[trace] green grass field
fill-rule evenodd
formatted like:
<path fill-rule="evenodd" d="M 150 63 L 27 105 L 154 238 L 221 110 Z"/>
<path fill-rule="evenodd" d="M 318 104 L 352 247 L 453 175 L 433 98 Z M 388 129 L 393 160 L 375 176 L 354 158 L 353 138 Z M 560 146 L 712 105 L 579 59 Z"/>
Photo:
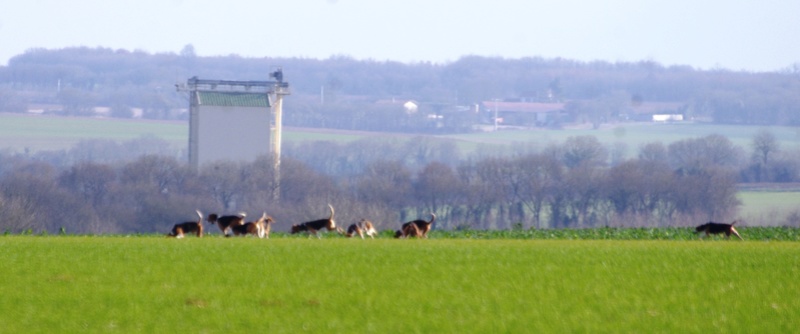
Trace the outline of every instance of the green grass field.
<path fill-rule="evenodd" d="M 166 141 L 177 148 L 185 148 L 188 144 L 189 129 L 187 121 L 124 120 L 126 119 L 44 116 L 33 116 L 16 114 L 0 113 L 0 148 L 20 152 L 27 150 L 32 151 L 69 149 L 82 140 L 103 139 L 121 141 L 131 140 L 144 136 L 153 136 Z M 340 131 L 330 131 L 311 129 L 299 129 L 295 130 L 287 129 L 284 133 L 284 141 L 289 142 L 325 140 L 344 142 L 360 139 L 374 134 Z"/>
<path fill-rule="evenodd" d="M 174 145 L 187 145 L 188 139 L 188 126 L 187 122 L 107 119 L 74 117 L 36 116 L 31 116 L 15 114 L 0 114 L 0 149 L 9 149 L 15 151 L 22 151 L 26 149 L 33 151 L 68 149 L 83 140 L 102 139 L 121 141 L 134 139 L 146 135 L 151 135 L 167 141 Z"/>
<path fill-rule="evenodd" d="M 717 239 L 704 241 L 537 240 L 473 240 L 439 239 L 418 240 L 322 238 L 227 239 L 218 237 L 175 239 L 156 237 L 0 236 L 0 331 L 9 333 L 30 332 L 287 332 L 597 332 L 791 332 L 800 325 L 800 286 L 795 282 L 800 272 L 800 244 L 791 242 L 731 241 Z"/>
<path fill-rule="evenodd" d="M 188 121 L 164 121 L 46 116 L 34 116 L 4 113 L 0 113 L 0 149 L 21 150 L 27 148 L 33 151 L 69 148 L 80 140 L 95 139 L 129 140 L 145 135 L 151 135 L 168 141 L 177 147 L 186 146 L 188 141 Z M 561 143 L 569 137 L 589 135 L 595 136 L 603 143 L 610 144 L 621 142 L 627 145 L 629 154 L 633 154 L 642 144 L 658 141 L 668 144 L 678 140 L 716 134 L 725 135 L 736 145 L 748 149 L 753 136 L 762 128 L 754 126 L 716 125 L 686 123 L 680 124 L 626 123 L 603 126 L 597 130 L 582 128 L 558 130 L 539 129 L 529 130 L 517 130 L 436 136 L 442 139 L 455 140 L 463 150 L 473 150 L 483 145 L 507 145 L 517 143 L 527 143 L 544 146 L 550 143 Z M 285 128 L 285 142 L 316 140 L 350 141 L 368 137 L 382 136 L 412 138 L 407 134 L 384 134 L 318 129 L 299 129 Z M 769 127 L 782 147 L 788 150 L 800 148 L 800 132 L 795 127 Z"/>
<path fill-rule="evenodd" d="M 756 223 L 760 226 L 796 226 L 797 222 L 791 222 L 787 219 L 795 216 L 795 219 L 800 219 L 800 209 L 797 204 L 800 203 L 800 191 L 795 190 L 791 191 L 781 191 L 764 190 L 760 191 L 739 191 L 737 196 L 742 203 L 738 217 L 751 224 Z"/>
<path fill-rule="evenodd" d="M 544 147 L 552 143 L 563 143 L 567 138 L 577 136 L 595 136 L 602 143 L 609 145 L 616 143 L 624 143 L 627 147 L 628 155 L 635 155 L 641 145 L 653 142 L 661 142 L 665 145 L 684 139 L 701 137 L 716 134 L 722 135 L 730 139 L 734 145 L 741 146 L 744 150 L 749 151 L 753 137 L 764 128 L 755 126 L 723 125 L 685 123 L 660 124 L 649 123 L 621 123 L 617 124 L 606 125 L 596 130 L 588 128 L 579 128 L 559 130 L 538 129 L 530 130 L 510 130 L 506 131 L 451 135 L 447 137 L 475 144 L 495 144 L 528 143 Z M 800 148 L 800 133 L 795 127 L 768 127 L 784 150 L 792 150 Z"/>

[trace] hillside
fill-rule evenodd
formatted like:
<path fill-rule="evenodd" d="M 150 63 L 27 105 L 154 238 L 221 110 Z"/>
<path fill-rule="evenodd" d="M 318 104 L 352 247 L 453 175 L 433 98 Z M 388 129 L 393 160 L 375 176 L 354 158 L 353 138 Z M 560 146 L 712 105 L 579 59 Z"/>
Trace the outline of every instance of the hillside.
<path fill-rule="evenodd" d="M 680 114 L 683 119 L 723 124 L 800 125 L 800 77 L 795 73 L 753 73 L 716 70 L 704 71 L 682 66 L 665 67 L 655 62 L 582 62 L 559 58 L 547 59 L 536 57 L 511 59 L 468 56 L 447 64 L 363 61 L 344 57 L 321 59 L 289 58 L 199 57 L 193 55 L 157 54 L 100 48 L 77 47 L 53 50 L 34 49 L 11 59 L 8 66 L 0 67 L 0 112 L 23 112 L 33 109 L 71 115 L 90 115 L 100 107 L 115 117 L 140 116 L 151 119 L 186 119 L 187 99 L 173 87 L 193 76 L 211 79 L 268 80 L 267 73 L 281 66 L 293 92 L 287 101 L 286 126 L 334 128 L 349 130 L 439 134 L 473 132 L 477 125 L 490 125 L 494 122 L 493 101 L 512 103 L 551 103 L 553 115 L 501 114 L 503 124 L 559 128 L 573 124 L 591 124 L 595 127 L 633 119 L 646 119 L 653 112 Z M 418 107 L 418 112 L 408 115 L 401 105 L 412 100 Z M 516 108 L 500 112 L 515 112 Z"/>

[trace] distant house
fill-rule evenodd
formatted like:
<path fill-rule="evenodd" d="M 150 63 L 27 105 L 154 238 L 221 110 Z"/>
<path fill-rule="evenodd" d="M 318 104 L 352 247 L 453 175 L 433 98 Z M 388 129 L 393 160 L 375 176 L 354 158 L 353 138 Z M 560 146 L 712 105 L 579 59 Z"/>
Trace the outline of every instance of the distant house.
<path fill-rule="evenodd" d="M 517 102 L 495 101 L 483 101 L 482 108 L 487 114 L 488 117 L 492 122 L 496 116 L 499 123 L 503 125 L 524 126 L 539 126 L 547 124 L 555 120 L 560 113 L 564 111 L 565 103 L 545 102 Z"/>
<path fill-rule="evenodd" d="M 683 121 L 684 119 L 684 115 L 682 114 L 653 114 L 652 117 L 652 121 L 657 122 L 674 122 Z"/>
<path fill-rule="evenodd" d="M 419 109 L 419 103 L 413 100 L 399 99 L 393 98 L 391 99 L 385 99 L 376 101 L 375 103 L 381 105 L 396 105 L 407 113 L 410 114 L 416 113 Z"/>
<path fill-rule="evenodd" d="M 625 113 L 630 120 L 639 121 L 666 122 L 679 121 L 683 121 L 685 116 L 686 104 L 681 102 L 643 102 L 631 104 Z"/>
<path fill-rule="evenodd" d="M 57 104 L 30 104 L 27 108 L 27 112 L 33 114 L 43 114 L 58 113 L 62 113 L 64 109 L 63 105 Z"/>

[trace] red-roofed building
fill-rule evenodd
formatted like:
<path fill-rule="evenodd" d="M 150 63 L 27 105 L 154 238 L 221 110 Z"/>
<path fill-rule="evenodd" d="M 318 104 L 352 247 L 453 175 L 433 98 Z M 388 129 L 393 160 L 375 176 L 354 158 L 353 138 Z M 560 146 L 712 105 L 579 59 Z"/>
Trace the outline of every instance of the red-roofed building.
<path fill-rule="evenodd" d="M 547 124 L 555 120 L 560 113 L 564 111 L 566 103 L 544 102 L 517 102 L 495 101 L 484 101 L 482 104 L 482 110 L 488 111 L 490 119 L 494 120 L 495 113 L 499 123 L 503 125 L 524 126 L 539 126 Z"/>

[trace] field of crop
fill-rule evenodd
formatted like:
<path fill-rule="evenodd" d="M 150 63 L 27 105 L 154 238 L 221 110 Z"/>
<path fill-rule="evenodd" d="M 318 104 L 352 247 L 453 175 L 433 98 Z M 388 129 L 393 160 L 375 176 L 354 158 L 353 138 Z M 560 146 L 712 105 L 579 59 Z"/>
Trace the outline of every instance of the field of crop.
<path fill-rule="evenodd" d="M 476 144 L 497 144 L 526 143 L 538 145 L 543 148 L 552 143 L 563 143 L 567 138 L 577 136 L 594 136 L 602 143 L 609 145 L 615 143 L 624 143 L 627 147 L 628 154 L 635 155 L 641 145 L 653 142 L 661 142 L 665 145 L 680 140 L 718 134 L 727 137 L 735 145 L 749 151 L 753 137 L 763 128 L 755 126 L 721 125 L 686 123 L 660 124 L 650 123 L 621 123 L 603 126 L 599 129 L 593 129 L 584 127 L 558 130 L 539 129 L 529 130 L 510 130 L 506 131 L 451 135 L 446 137 Z M 795 127 L 769 127 L 782 149 L 791 150 L 800 148 L 800 133 Z"/>
<path fill-rule="evenodd" d="M 800 274 L 800 242 L 661 240 L 470 240 L 433 237 L 427 240 L 361 239 L 282 237 L 265 240 L 250 238 L 225 239 L 220 237 L 173 239 L 160 237 L 0 236 L 0 324 L 3 332 L 364 332 L 793 332 L 800 324 L 800 285 L 795 283 Z"/>
<path fill-rule="evenodd" d="M 739 191 L 736 196 L 742 203 L 740 212 L 738 216 L 744 221 L 751 225 L 756 223 L 761 226 L 798 226 L 800 218 L 800 208 L 797 203 L 800 203 L 800 191 L 795 189 L 790 191 L 774 190 L 744 191 Z M 788 222 L 789 217 L 794 219 Z"/>
<path fill-rule="evenodd" d="M 184 148 L 188 143 L 189 130 L 187 121 L 158 121 L 49 116 L 34 116 L 14 114 L 0 113 L 0 149 L 6 149 L 20 152 L 24 150 L 34 151 L 68 149 L 83 140 L 102 139 L 121 141 L 131 140 L 144 136 L 153 136 L 166 141 L 177 148 Z M 301 141 L 328 140 L 337 141 L 349 141 L 375 135 L 366 133 L 310 129 L 285 129 L 284 134 L 284 142 Z"/>
<path fill-rule="evenodd" d="M 0 149 L 22 150 L 27 147 L 32 151 L 67 148 L 84 139 L 130 140 L 145 135 L 151 135 L 165 140 L 177 146 L 186 146 L 188 141 L 188 121 L 159 121 L 46 116 L 32 116 L 16 114 L 0 113 Z M 625 143 L 632 155 L 642 144 L 658 141 L 668 144 L 678 140 L 716 134 L 725 135 L 736 145 L 748 149 L 753 136 L 763 128 L 752 126 L 716 125 L 683 123 L 678 124 L 622 123 L 605 126 L 599 129 L 577 128 L 558 130 L 539 129 L 531 130 L 506 130 L 502 131 L 438 136 L 442 139 L 453 139 L 462 149 L 473 150 L 483 145 L 506 145 L 514 143 L 528 143 L 544 146 L 550 143 L 559 143 L 572 136 L 593 135 L 602 143 L 611 144 L 617 142 Z M 320 129 L 301 129 L 285 128 L 285 142 L 315 140 L 349 141 L 366 137 L 383 136 L 411 138 L 408 134 L 382 134 Z M 769 127 L 782 148 L 789 150 L 800 148 L 800 133 L 795 127 Z"/>

